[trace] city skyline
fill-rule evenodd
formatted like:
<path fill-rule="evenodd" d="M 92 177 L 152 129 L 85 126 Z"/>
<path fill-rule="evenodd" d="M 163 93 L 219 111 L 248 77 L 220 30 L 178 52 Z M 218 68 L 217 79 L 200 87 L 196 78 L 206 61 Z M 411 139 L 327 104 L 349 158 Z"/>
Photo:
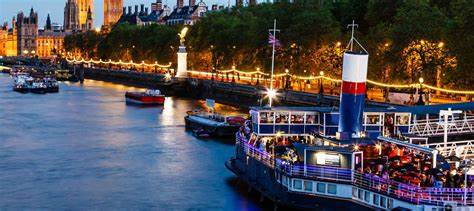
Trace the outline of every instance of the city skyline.
<path fill-rule="evenodd" d="M 8 22 L 9 26 L 11 26 L 11 20 L 19 11 L 27 12 L 33 7 L 34 10 L 38 12 L 38 22 L 39 28 L 43 28 L 46 22 L 47 14 L 49 13 L 51 17 L 51 22 L 56 23 L 63 24 L 64 8 L 66 0 L 14 0 L 16 1 L 8 0 L 0 0 L 0 23 Z M 94 0 L 94 27 L 98 27 L 102 26 L 103 22 L 103 0 Z M 155 2 L 157 0 L 124 0 L 123 6 L 128 6 L 140 4 L 145 4 L 146 7 L 150 7 L 151 3 Z M 202 0 L 209 6 L 216 3 L 220 4 L 227 4 L 228 1 L 222 0 Z M 172 8 L 174 8 L 177 2 L 173 0 L 163 0 L 163 4 L 166 4 Z M 187 5 L 188 1 L 185 1 L 185 5 Z M 229 2 L 233 4 L 234 0 Z"/>

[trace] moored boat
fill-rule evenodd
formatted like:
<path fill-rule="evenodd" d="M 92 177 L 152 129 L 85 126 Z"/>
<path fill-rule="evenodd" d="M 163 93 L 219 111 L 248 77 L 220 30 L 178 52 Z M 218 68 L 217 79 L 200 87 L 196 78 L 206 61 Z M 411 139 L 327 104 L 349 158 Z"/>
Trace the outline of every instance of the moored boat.
<path fill-rule="evenodd" d="M 43 94 L 47 93 L 47 87 L 45 83 L 41 80 L 34 80 L 31 84 L 30 88 L 29 86 L 29 91 L 36 94 Z"/>
<path fill-rule="evenodd" d="M 44 80 L 43 81 L 46 86 L 46 92 L 50 93 L 54 93 L 59 92 L 59 85 L 56 79 L 54 78 L 46 77 L 42 79 Z"/>
<path fill-rule="evenodd" d="M 393 106 L 373 108 L 365 108 L 365 89 L 368 59 L 368 52 L 353 52 L 352 48 L 343 55 L 342 83 L 339 109 L 328 107 L 252 107 L 250 113 L 251 117 L 236 134 L 236 144 L 235 155 L 225 163 L 226 167 L 251 187 L 273 202 L 277 206 L 282 205 L 294 208 L 317 210 L 412 210 L 416 211 L 437 210 L 474 210 L 473 161 L 467 158 L 474 157 L 472 149 L 472 141 L 467 138 L 474 133 L 474 116 L 467 115 L 474 110 L 474 103 L 419 106 L 408 107 L 402 106 Z M 444 134 L 444 145 L 435 137 Z M 457 139 L 448 139 L 448 134 L 455 135 Z M 423 123 L 417 116 L 427 116 Z M 430 115 L 435 116 L 435 121 L 430 121 Z"/>
<path fill-rule="evenodd" d="M 162 93 L 158 90 L 147 90 L 144 92 L 126 92 L 125 96 L 126 100 L 126 103 L 130 104 L 134 104 L 146 106 L 159 105 L 163 105 L 165 100 L 165 96 L 161 94 Z"/>
<path fill-rule="evenodd" d="M 195 111 L 189 111 L 185 119 L 185 125 L 187 130 L 192 130 L 195 135 L 199 137 L 206 137 L 210 136 L 221 137 L 230 137 L 234 135 L 245 122 L 245 118 L 238 116 L 225 116 L 214 113 Z"/>

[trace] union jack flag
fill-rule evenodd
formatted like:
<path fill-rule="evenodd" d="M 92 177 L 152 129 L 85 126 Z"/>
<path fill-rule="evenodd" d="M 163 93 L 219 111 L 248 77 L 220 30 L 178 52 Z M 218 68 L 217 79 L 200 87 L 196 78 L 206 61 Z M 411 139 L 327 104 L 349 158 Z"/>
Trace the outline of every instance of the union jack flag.
<path fill-rule="evenodd" d="M 268 43 L 272 45 L 274 44 L 272 43 L 275 43 L 275 47 L 281 47 L 281 44 L 279 40 L 275 38 L 275 36 L 271 33 L 269 33 L 269 38 Z"/>

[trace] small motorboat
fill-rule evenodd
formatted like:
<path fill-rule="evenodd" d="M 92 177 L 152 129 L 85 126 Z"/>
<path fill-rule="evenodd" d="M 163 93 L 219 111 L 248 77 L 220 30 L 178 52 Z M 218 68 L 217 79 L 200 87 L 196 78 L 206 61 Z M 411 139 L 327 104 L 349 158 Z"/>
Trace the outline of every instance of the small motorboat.
<path fill-rule="evenodd" d="M 224 116 L 214 113 L 195 111 L 189 111 L 187 116 L 185 118 L 185 126 L 187 130 L 192 130 L 194 135 L 198 137 L 206 137 L 210 136 L 219 137 L 232 137 L 239 129 L 244 123 L 246 119 L 244 117 L 236 116 Z"/>
<path fill-rule="evenodd" d="M 150 105 L 163 105 L 165 100 L 165 96 L 161 94 L 162 93 L 158 90 L 147 90 L 144 92 L 126 92 L 125 96 L 127 105 L 128 104 L 134 104 L 147 106 Z"/>

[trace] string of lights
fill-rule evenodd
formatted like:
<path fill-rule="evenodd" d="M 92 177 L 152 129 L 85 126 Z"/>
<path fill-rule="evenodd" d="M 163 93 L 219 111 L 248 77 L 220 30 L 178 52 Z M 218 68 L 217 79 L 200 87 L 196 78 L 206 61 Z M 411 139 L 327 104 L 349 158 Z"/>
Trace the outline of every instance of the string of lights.
<path fill-rule="evenodd" d="M 85 58 L 78 59 L 74 58 L 70 59 L 71 58 L 66 58 L 66 61 L 70 63 L 84 63 L 103 64 L 122 65 L 144 66 L 149 67 L 154 67 L 167 68 L 171 67 L 171 61 L 169 64 L 165 65 L 156 63 L 158 62 L 152 63 L 146 63 L 143 61 L 140 63 L 136 63 L 132 61 L 128 62 L 124 62 L 120 60 L 118 61 L 111 61 L 113 60 L 103 61 L 102 59 L 98 60 L 91 59 L 87 60 L 83 59 Z"/>
<path fill-rule="evenodd" d="M 379 82 L 373 80 L 367 79 L 367 83 L 377 86 L 381 87 L 402 89 L 405 88 L 417 88 L 421 87 L 442 92 L 454 94 L 474 94 L 474 90 L 456 90 L 448 89 L 437 87 L 422 83 L 402 84 L 391 84 Z M 129 62 L 115 61 L 92 60 L 94 59 L 85 60 L 84 58 L 79 59 L 73 58 L 66 58 L 66 61 L 72 63 L 86 63 L 103 64 L 124 65 L 128 65 L 154 67 L 167 68 L 171 67 L 171 62 L 167 65 L 158 64 L 157 62 L 150 64 L 148 64 L 143 61 L 140 63 L 135 63 L 132 61 Z M 280 73 L 273 76 L 277 78 L 289 76 L 294 79 L 301 80 L 324 80 L 339 83 L 343 80 L 337 79 L 322 75 L 318 76 L 301 76 L 293 75 L 286 73 Z M 221 74 L 224 73 L 237 73 L 243 75 L 263 75 L 267 76 L 270 74 L 262 72 L 257 67 L 257 71 L 244 71 L 233 68 L 229 70 L 217 70 L 215 71 Z M 195 74 L 199 74 L 212 75 L 212 73 L 199 71 L 187 71 L 190 73 Z M 253 77 L 238 76 L 239 78 L 246 79 L 252 79 Z"/>

